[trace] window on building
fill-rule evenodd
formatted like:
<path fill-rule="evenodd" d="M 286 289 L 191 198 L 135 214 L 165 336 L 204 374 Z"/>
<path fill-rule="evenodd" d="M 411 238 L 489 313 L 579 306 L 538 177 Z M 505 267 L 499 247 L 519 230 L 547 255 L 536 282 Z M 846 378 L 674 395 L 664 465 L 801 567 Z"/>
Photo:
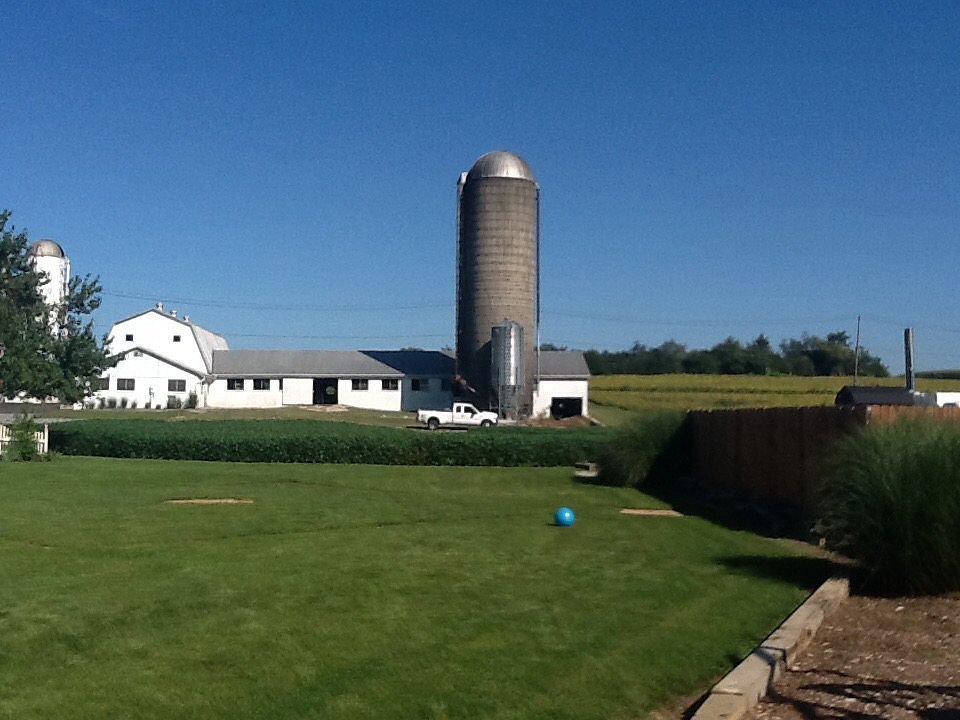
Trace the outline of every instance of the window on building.
<path fill-rule="evenodd" d="M 441 378 L 441 390 L 445 392 L 450 392 L 452 387 L 450 379 L 446 378 Z"/>
<path fill-rule="evenodd" d="M 110 377 L 104 377 L 99 379 L 99 383 L 98 388 L 100 390 L 110 390 Z"/>
<path fill-rule="evenodd" d="M 117 378 L 117 391 L 133 391 L 135 388 L 135 379 L 129 378 Z"/>
<path fill-rule="evenodd" d="M 385 390 L 395 391 L 399 389 L 399 383 L 398 379 L 382 379 L 382 389 Z"/>
<path fill-rule="evenodd" d="M 352 379 L 352 390 L 357 391 L 364 391 L 368 390 L 368 379 Z"/>
<path fill-rule="evenodd" d="M 173 338 L 173 342 L 177 343 L 181 342 L 181 336 L 179 335 L 174 335 Z"/>
<path fill-rule="evenodd" d="M 168 392 L 186 392 L 186 381 L 183 379 L 168 379 Z"/>
<path fill-rule="evenodd" d="M 283 378 L 281 378 L 278 380 L 279 390 L 283 391 L 282 390 L 284 389 L 283 382 Z"/>
<path fill-rule="evenodd" d="M 133 334 L 126 334 L 125 337 L 125 341 L 132 342 L 134 338 Z"/>
<path fill-rule="evenodd" d="M 266 378 L 253 378 L 253 390 L 270 390 L 270 379 Z"/>
<path fill-rule="evenodd" d="M 244 388 L 244 379 L 240 378 L 227 378 L 227 390 L 237 390 L 242 391 Z"/>
<path fill-rule="evenodd" d="M 411 390 L 419 392 L 428 392 L 430 388 L 430 382 L 428 378 L 413 378 L 411 381 Z"/>

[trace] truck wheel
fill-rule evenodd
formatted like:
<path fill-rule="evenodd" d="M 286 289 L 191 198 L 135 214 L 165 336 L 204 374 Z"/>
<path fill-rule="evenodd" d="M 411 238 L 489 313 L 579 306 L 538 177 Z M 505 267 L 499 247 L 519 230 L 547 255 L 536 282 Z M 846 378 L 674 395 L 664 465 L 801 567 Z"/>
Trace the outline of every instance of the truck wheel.
<path fill-rule="evenodd" d="M 481 427 L 487 428 L 492 426 L 493 424 L 491 420 L 487 419 L 486 419 L 481 422 Z"/>
<path fill-rule="evenodd" d="M 430 417 L 427 422 L 427 426 L 429 430 L 436 430 L 439 426 L 439 420 L 434 417 Z"/>

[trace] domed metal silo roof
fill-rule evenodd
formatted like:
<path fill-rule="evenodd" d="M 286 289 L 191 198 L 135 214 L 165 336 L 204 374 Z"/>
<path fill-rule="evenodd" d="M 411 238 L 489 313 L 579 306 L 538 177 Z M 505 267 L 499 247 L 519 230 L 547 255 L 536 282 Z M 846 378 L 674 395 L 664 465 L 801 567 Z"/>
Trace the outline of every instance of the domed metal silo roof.
<path fill-rule="evenodd" d="M 41 239 L 36 242 L 30 247 L 29 254 L 38 257 L 53 257 L 64 258 L 65 254 L 61 246 L 53 240 L 45 239 Z"/>
<path fill-rule="evenodd" d="M 524 179 L 536 183 L 536 179 L 529 165 L 517 155 L 507 151 L 493 151 L 480 156 L 467 174 L 467 180 L 492 177 Z"/>

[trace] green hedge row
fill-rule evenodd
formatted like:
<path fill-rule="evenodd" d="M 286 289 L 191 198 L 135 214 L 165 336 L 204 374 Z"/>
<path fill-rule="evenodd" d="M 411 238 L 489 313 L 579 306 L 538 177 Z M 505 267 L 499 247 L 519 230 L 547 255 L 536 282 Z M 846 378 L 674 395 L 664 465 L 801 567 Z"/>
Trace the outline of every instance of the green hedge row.
<path fill-rule="evenodd" d="M 434 432 L 363 426 L 344 423 L 288 420 L 266 421 L 201 421 L 115 420 L 78 420 L 50 427 L 51 448 L 64 454 L 132 458 L 257 462 L 346 463 L 400 465 L 564 466 L 595 457 L 610 435 L 601 428 L 560 430 L 519 428 L 476 429 L 466 432 Z"/>

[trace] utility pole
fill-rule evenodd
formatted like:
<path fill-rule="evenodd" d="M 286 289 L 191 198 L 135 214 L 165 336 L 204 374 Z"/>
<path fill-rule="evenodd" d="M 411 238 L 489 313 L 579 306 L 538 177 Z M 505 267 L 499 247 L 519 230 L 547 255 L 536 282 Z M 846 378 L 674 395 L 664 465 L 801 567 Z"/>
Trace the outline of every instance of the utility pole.
<path fill-rule="evenodd" d="M 905 328 L 904 334 L 905 370 L 905 377 L 906 389 L 912 392 L 915 388 L 913 360 L 913 333 L 912 328 Z"/>
<path fill-rule="evenodd" d="M 859 358 L 860 338 L 861 316 L 859 313 L 857 319 L 857 325 L 855 347 L 854 386 L 857 386 L 858 382 Z"/>

